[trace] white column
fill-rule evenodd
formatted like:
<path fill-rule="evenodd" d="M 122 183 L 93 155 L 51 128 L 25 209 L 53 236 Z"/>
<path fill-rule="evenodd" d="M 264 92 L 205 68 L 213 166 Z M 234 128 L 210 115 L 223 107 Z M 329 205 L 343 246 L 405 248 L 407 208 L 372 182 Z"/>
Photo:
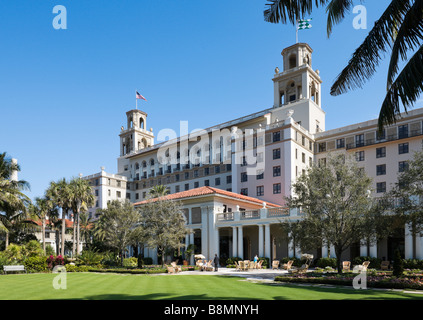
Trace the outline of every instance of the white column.
<path fill-rule="evenodd" d="M 188 208 L 188 224 L 191 225 L 192 223 L 192 208 Z"/>
<path fill-rule="evenodd" d="M 413 257 L 413 241 L 412 228 L 411 224 L 406 224 L 405 227 L 405 259 L 412 259 Z"/>
<path fill-rule="evenodd" d="M 189 243 L 194 245 L 194 233 L 192 233 L 189 235 L 189 239 L 190 237 Z M 190 260 L 190 264 L 193 265 L 194 263 L 194 251 L 193 254 L 191 256 Z M 192 231 L 194 231 L 193 229 Z"/>
<path fill-rule="evenodd" d="M 240 226 L 238 228 L 238 258 L 239 256 L 242 260 L 243 258 L 243 228 L 244 227 Z"/>
<path fill-rule="evenodd" d="M 323 245 L 322 248 L 322 257 L 325 258 L 328 256 L 328 247 L 325 245 Z"/>
<path fill-rule="evenodd" d="M 201 232 L 201 252 L 206 258 L 207 259 L 209 258 L 208 245 L 209 238 L 208 231 L 208 220 L 207 207 L 201 207 L 201 219 L 202 223 Z"/>
<path fill-rule="evenodd" d="M 233 246 L 232 251 L 232 255 L 233 257 L 237 257 L 238 256 L 237 239 L 237 227 L 235 226 L 232 227 L 233 234 L 232 239 Z"/>
<path fill-rule="evenodd" d="M 259 257 L 263 257 L 264 242 L 263 235 L 263 228 L 264 226 L 259 224 L 258 227 L 258 253 Z"/>
<path fill-rule="evenodd" d="M 289 258 L 294 257 L 294 244 L 292 240 L 289 240 L 288 245 L 288 256 Z M 291 233 L 290 232 L 289 237 L 291 237 Z"/>
<path fill-rule="evenodd" d="M 360 256 L 364 257 L 369 255 L 367 244 L 367 241 L 365 240 L 361 240 L 360 243 Z"/>
<path fill-rule="evenodd" d="M 417 234 L 416 237 L 416 259 L 423 259 L 423 237 L 419 236 L 419 234 Z"/>
<path fill-rule="evenodd" d="M 372 239 L 372 244 L 370 246 L 369 251 L 370 257 L 375 258 L 377 258 L 377 241 L 376 239 Z"/>
<path fill-rule="evenodd" d="M 270 232 L 270 224 L 266 224 L 265 226 L 264 224 L 265 234 L 265 247 L 264 256 L 270 259 L 271 259 L 271 249 Z"/>
<path fill-rule="evenodd" d="M 334 245 L 331 244 L 330 247 L 330 258 L 336 258 L 335 250 Z"/>

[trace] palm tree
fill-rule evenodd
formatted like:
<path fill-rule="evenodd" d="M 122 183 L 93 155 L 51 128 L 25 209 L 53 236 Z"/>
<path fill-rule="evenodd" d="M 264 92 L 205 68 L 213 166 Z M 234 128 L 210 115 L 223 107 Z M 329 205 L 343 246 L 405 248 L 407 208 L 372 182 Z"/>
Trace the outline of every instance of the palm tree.
<path fill-rule="evenodd" d="M 79 216 L 79 222 L 81 229 L 81 235 L 84 240 L 85 244 L 85 248 L 88 248 L 88 244 L 90 240 L 91 234 L 91 229 L 93 225 L 92 219 L 90 217 L 88 212 L 86 211 L 82 211 Z"/>
<path fill-rule="evenodd" d="M 149 195 L 153 198 L 157 198 L 165 196 L 169 193 L 169 189 L 165 186 L 163 185 L 158 185 L 153 187 L 152 187 L 149 192 Z"/>
<path fill-rule="evenodd" d="M 27 208 L 31 201 L 22 191 L 29 189 L 29 183 L 23 180 L 16 180 L 14 173 L 20 171 L 20 166 L 9 158 L 5 152 L 0 155 L 0 230 L 6 234 L 5 245 L 7 249 L 9 242 L 9 234 L 12 227 L 19 227 L 26 217 L 27 212 Z"/>
<path fill-rule="evenodd" d="M 32 216 L 37 219 L 41 221 L 42 233 L 42 246 L 44 254 L 45 254 L 46 250 L 45 238 L 46 222 L 48 218 L 49 209 L 48 204 L 48 200 L 45 198 L 36 197 L 35 199 L 35 203 L 33 203 L 30 207 L 30 211 Z"/>
<path fill-rule="evenodd" d="M 86 180 L 79 178 L 75 178 L 70 181 L 69 185 L 71 190 L 71 207 L 74 214 L 74 231 L 76 227 L 76 252 L 78 256 L 79 254 L 80 228 L 79 222 L 80 218 L 81 209 L 87 210 L 89 206 L 91 206 L 94 204 L 95 198 L 88 180 Z M 72 250 L 75 255 L 75 237 L 74 235 L 73 250 Z"/>
<path fill-rule="evenodd" d="M 331 88 L 331 94 L 336 96 L 357 88 L 361 88 L 374 74 L 384 54 L 389 50 L 391 51 L 390 63 L 387 76 L 387 92 L 380 111 L 378 124 L 381 131 L 384 125 L 394 124 L 400 114 L 400 104 L 402 104 L 405 111 L 415 103 L 423 91 L 423 0 L 391 0 L 389 5 L 374 26 L 364 41 L 353 54 L 348 64 L 338 76 Z M 354 0 L 268 0 L 267 8 L 264 12 L 265 21 L 276 23 L 280 22 L 285 23 L 289 21 L 294 24 L 297 20 L 312 12 L 313 7 L 325 6 L 328 17 L 327 24 L 327 32 L 330 37 L 333 26 L 341 21 L 353 6 Z M 400 70 L 399 65 L 402 61 L 406 65 Z M 414 52 L 410 58 L 409 52 Z"/>
<path fill-rule="evenodd" d="M 49 187 L 46 192 L 46 197 L 54 203 L 58 207 L 62 210 L 61 220 L 61 255 L 64 256 L 65 248 L 65 241 L 66 221 L 66 217 L 68 213 L 71 208 L 71 189 L 68 182 L 64 178 L 56 182 L 51 182 Z"/>

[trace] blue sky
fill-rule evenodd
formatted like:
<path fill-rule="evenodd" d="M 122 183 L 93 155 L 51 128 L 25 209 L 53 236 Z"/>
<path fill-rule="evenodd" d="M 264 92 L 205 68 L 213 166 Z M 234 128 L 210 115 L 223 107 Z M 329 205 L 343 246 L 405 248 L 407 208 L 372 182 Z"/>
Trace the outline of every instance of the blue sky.
<path fill-rule="evenodd" d="M 273 84 L 271 80 L 276 66 L 282 68 L 281 50 L 295 43 L 295 26 L 265 23 L 262 15 L 266 1 L 242 0 L 208 2 L 188 0 L 170 0 L 158 1 L 136 0 L 85 1 L 79 0 L 0 0 L 0 110 L 0 152 L 6 151 L 10 156 L 18 159 L 22 169 L 20 176 L 31 184 L 30 197 L 42 196 L 50 181 L 99 172 L 102 165 L 109 172 L 115 173 L 119 151 L 119 130 L 126 122 L 125 112 L 135 107 L 135 88 L 148 100 L 139 102 L 139 108 L 148 113 L 147 127 L 152 127 L 156 136 L 160 129 L 171 128 L 179 132 L 179 121 L 189 121 L 189 130 L 207 127 L 268 108 L 273 105 Z M 328 39 L 326 33 L 326 14 L 321 8 L 312 14 L 314 28 L 299 32 L 301 42 L 307 42 L 314 49 L 313 68 L 319 69 L 323 82 L 322 105 L 327 114 L 325 128 L 330 129 L 376 118 L 384 96 L 388 58 L 380 67 L 378 75 L 371 79 L 364 88 L 338 97 L 331 97 L 329 92 L 332 82 L 347 63 L 353 52 L 362 42 L 369 30 L 357 30 L 352 27 L 353 13 L 336 27 L 332 36 Z M 369 29 L 390 1 L 379 0 L 366 2 Z M 52 27 L 53 9 L 58 4 L 67 8 L 67 30 L 57 30 Z"/>

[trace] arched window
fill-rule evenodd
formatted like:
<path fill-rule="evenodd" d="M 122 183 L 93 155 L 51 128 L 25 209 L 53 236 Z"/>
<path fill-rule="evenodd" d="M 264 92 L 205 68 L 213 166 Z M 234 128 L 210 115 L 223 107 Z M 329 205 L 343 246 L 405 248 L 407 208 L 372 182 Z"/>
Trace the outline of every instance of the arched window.
<path fill-rule="evenodd" d="M 144 122 L 143 118 L 140 118 L 139 121 L 139 127 L 142 129 L 144 129 Z"/>

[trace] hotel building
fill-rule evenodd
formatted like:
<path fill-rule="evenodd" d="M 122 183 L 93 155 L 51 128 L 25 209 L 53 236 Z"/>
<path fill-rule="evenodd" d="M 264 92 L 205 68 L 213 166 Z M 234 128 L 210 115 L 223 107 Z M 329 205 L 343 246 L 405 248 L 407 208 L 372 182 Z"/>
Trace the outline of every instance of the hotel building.
<path fill-rule="evenodd" d="M 182 202 L 188 228 L 194 231 L 185 238 L 185 245 L 196 244 L 196 253 L 202 253 L 209 260 L 217 253 L 223 259 L 234 256 L 250 260 L 256 255 L 272 259 L 280 259 L 284 257 L 300 256 L 301 252 L 287 241 L 279 226 L 283 219 L 301 219 L 296 211 L 285 208 L 285 198 L 291 195 L 291 183 L 315 162 L 324 162 L 330 152 L 340 152 L 354 155 L 359 164 L 373 180 L 373 196 L 378 197 L 388 190 L 396 181 L 398 172 L 406 169 L 414 151 L 421 150 L 423 143 L 423 109 L 416 109 L 404 115 L 395 125 L 387 127 L 382 135 L 377 133 L 377 119 L 327 131 L 325 129 L 325 113 L 322 108 L 321 95 L 322 81 L 317 70 L 312 67 L 312 50 L 308 44 L 299 43 L 282 50 L 283 70 L 276 68 L 273 79 L 274 93 L 274 105 L 267 109 L 199 131 L 188 133 L 155 145 L 153 129 L 147 129 L 147 113 L 137 109 L 128 111 L 126 115 L 127 125 L 120 130 L 120 155 L 118 159 L 118 172 L 114 174 L 105 173 L 104 168 L 98 173 L 84 178 L 90 180 L 96 199 L 96 205 L 89 211 L 94 218 L 97 209 L 107 207 L 107 202 L 116 199 L 128 199 L 136 206 L 141 206 L 151 188 L 157 185 L 166 185 L 171 198 Z M 392 259 L 394 249 L 399 248 L 406 257 L 423 259 L 423 238 L 413 237 L 408 227 L 404 226 L 396 238 L 388 238 L 370 247 L 358 244 L 341 258 L 348 260 L 360 255 Z M 317 257 L 335 256 L 329 245 L 312 253 Z M 156 262 L 156 252 L 154 248 L 144 248 L 144 257 L 150 256 Z"/>

